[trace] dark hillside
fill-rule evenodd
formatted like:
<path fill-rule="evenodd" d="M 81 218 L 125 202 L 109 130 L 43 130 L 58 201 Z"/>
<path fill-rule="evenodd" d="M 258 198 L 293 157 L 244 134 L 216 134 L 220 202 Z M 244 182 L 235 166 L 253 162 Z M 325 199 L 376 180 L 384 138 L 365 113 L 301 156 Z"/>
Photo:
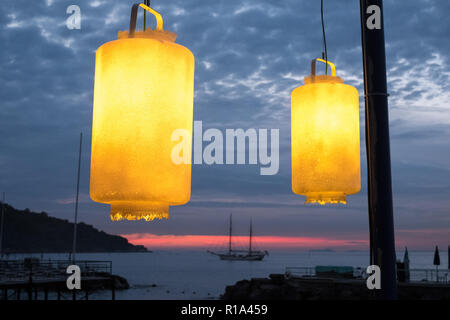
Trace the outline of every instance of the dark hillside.
<path fill-rule="evenodd" d="M 5 205 L 5 210 L 3 240 L 3 251 L 13 253 L 18 252 L 23 253 L 58 252 L 70 252 L 72 247 L 73 235 L 73 223 L 66 220 L 56 218 L 49 216 L 44 212 L 38 213 L 32 212 L 28 209 L 22 210 L 18 210 L 6 204 Z M 77 227 L 77 252 L 139 252 L 148 251 L 142 246 L 136 246 L 129 243 L 127 239 L 116 235 L 111 235 L 97 229 L 90 225 L 80 222 Z"/>

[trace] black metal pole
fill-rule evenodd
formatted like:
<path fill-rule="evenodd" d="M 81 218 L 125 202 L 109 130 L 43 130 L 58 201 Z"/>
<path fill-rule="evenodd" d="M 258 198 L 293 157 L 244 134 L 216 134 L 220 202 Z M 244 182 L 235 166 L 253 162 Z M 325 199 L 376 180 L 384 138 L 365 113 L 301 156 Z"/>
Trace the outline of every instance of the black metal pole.
<path fill-rule="evenodd" d="M 366 130 L 366 144 L 368 179 L 368 198 L 370 227 L 371 263 L 379 266 L 381 273 L 381 290 L 377 290 L 381 299 L 397 299 L 396 265 L 393 214 L 393 207 L 391 177 L 389 126 L 387 91 L 385 47 L 383 15 L 383 5 L 382 0 L 360 0 L 364 75 Z"/>
<path fill-rule="evenodd" d="M 113 302 L 115 299 L 115 280 L 113 276 L 111 274 L 111 283 L 112 297 Z"/>
<path fill-rule="evenodd" d="M 32 266 L 33 262 L 31 260 L 30 265 L 30 271 L 28 285 L 28 298 L 31 302 L 32 298 L 32 290 L 33 286 L 32 273 Z"/>
<path fill-rule="evenodd" d="M 4 224 L 5 206 L 5 192 L 3 192 L 2 205 L 1 211 L 0 230 L 0 259 L 4 258 L 3 257 L 3 234 Z"/>

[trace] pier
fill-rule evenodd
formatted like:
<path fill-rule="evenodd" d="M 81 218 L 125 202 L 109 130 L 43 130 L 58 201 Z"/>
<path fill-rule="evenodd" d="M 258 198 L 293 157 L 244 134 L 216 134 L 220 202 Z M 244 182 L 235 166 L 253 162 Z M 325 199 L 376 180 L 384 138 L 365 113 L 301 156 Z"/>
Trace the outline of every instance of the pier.
<path fill-rule="evenodd" d="M 128 288 L 128 282 L 123 278 L 112 274 L 112 261 L 76 261 L 75 263 L 67 260 L 48 260 L 44 261 L 34 258 L 27 258 L 23 260 L 0 260 L 0 298 L 4 300 L 20 300 L 24 299 L 33 300 L 37 300 L 41 299 L 46 300 L 52 299 L 61 300 L 74 300 L 81 299 L 88 300 L 91 293 L 101 290 L 111 290 L 111 299 L 115 301 L 115 291 L 118 289 L 124 289 Z M 66 282 L 70 274 L 66 274 L 67 266 L 74 264 L 80 267 L 81 275 L 81 290 L 68 290 Z"/>

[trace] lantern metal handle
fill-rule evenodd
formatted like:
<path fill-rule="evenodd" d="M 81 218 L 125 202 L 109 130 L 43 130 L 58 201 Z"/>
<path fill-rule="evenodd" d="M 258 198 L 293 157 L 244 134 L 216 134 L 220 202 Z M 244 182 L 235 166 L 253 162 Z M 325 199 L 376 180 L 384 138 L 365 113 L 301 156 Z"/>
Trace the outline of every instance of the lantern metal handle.
<path fill-rule="evenodd" d="M 139 7 L 141 7 L 155 16 L 156 20 L 156 30 L 161 31 L 163 30 L 163 19 L 161 15 L 161 14 L 144 4 L 140 3 L 141 4 L 135 4 L 132 6 L 130 20 L 129 37 L 134 37 L 134 34 L 136 30 L 137 16 L 138 11 Z"/>
<path fill-rule="evenodd" d="M 327 63 L 330 67 L 332 72 L 332 76 L 336 77 L 336 70 L 335 65 L 331 62 L 327 60 L 322 60 L 324 59 L 316 58 L 318 59 L 313 59 L 311 63 L 311 75 L 314 76 L 316 75 L 316 61 L 321 61 L 319 62 Z"/>

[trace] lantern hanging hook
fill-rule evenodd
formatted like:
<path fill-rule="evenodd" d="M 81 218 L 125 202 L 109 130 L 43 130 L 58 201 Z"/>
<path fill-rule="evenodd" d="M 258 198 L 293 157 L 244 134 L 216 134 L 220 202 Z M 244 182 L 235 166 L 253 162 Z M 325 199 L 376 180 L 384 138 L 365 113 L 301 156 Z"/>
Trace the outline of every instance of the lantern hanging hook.
<path fill-rule="evenodd" d="M 325 63 L 330 66 L 331 70 L 331 73 L 334 78 L 336 75 L 336 70 L 335 65 L 331 62 L 330 61 L 318 58 L 314 59 L 313 59 L 311 63 L 311 75 L 314 77 L 316 74 L 316 61 L 319 61 Z"/>
<path fill-rule="evenodd" d="M 146 5 L 141 3 L 138 3 L 133 5 L 131 11 L 130 22 L 129 37 L 134 37 L 134 34 L 136 30 L 137 17 L 137 13 L 139 8 L 140 7 L 154 15 L 156 19 L 156 28 L 154 28 L 158 31 L 163 31 L 163 19 L 160 13 L 159 13 Z"/>

